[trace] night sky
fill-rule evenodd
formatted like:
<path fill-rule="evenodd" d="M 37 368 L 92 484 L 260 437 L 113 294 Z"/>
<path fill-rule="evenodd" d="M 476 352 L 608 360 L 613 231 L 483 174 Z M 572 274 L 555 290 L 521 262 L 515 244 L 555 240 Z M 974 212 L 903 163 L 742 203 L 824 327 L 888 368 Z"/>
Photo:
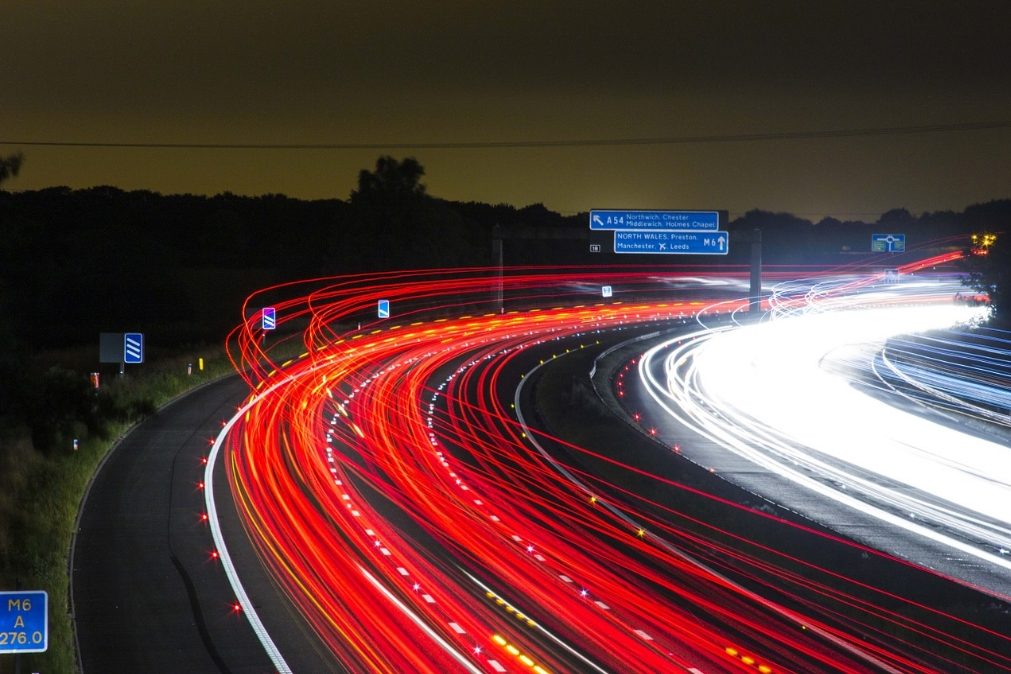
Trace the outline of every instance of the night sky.
<path fill-rule="evenodd" d="M 507 142 L 793 134 L 832 130 L 1002 123 L 1001 128 L 843 137 L 603 146 L 310 150 L 69 148 L 0 144 L 0 156 L 22 150 L 27 162 L 5 189 L 106 185 L 171 193 L 282 193 L 301 198 L 347 198 L 359 169 L 372 167 L 378 155 L 415 156 L 426 168 L 429 192 L 443 198 L 523 205 L 540 202 L 564 213 L 611 207 L 729 209 L 734 216 L 755 207 L 803 215 L 871 219 L 893 206 L 921 213 L 1011 196 L 1011 4 L 1005 0 L 944 2 L 783 1 L 555 2 L 337 2 L 329 0 L 172 0 L 4 0 L 0 7 L 0 142 L 55 141 L 111 143 L 304 144 Z"/>

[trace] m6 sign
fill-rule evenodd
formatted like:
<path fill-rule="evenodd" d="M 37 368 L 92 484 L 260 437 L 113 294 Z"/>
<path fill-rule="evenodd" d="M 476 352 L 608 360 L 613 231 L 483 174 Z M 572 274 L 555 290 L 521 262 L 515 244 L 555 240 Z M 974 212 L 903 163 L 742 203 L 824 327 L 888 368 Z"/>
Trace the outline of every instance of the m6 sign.
<path fill-rule="evenodd" d="M 48 648 L 48 594 L 44 591 L 14 591 L 12 592 L 0 592 L 0 653 L 43 652 Z"/>

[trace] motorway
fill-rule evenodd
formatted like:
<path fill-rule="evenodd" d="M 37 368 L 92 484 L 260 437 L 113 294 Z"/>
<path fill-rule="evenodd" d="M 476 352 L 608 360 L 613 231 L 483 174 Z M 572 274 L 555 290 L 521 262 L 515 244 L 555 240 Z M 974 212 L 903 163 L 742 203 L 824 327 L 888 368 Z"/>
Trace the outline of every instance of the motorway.
<path fill-rule="evenodd" d="M 250 395 L 235 386 L 222 398 L 197 400 L 192 413 L 147 438 L 150 458 L 134 468 L 115 469 L 119 448 L 91 492 L 74 568 L 110 567 L 112 575 L 87 581 L 75 570 L 79 640 L 85 671 L 115 671 L 128 662 L 146 671 L 555 672 L 854 672 L 1011 671 L 1008 641 L 973 610 L 941 615 L 918 606 L 925 596 L 952 591 L 972 605 L 981 601 L 976 591 L 855 543 L 740 488 L 689 459 L 675 442 L 663 450 L 664 430 L 643 426 L 636 410 L 618 419 L 633 371 L 621 358 L 633 339 L 691 333 L 695 319 L 732 326 L 743 283 L 739 276 L 529 269 L 497 278 L 482 270 L 348 277 L 269 289 L 284 337 L 265 340 L 256 308 L 266 301 L 252 296 L 228 345 Z M 132 589 L 160 583 L 175 603 L 164 604 L 164 620 L 136 628 L 133 660 L 103 661 L 95 653 L 120 623 L 103 599 L 125 601 L 114 578 L 136 574 Z M 154 523 L 128 534 L 112 512 L 91 516 L 92 507 L 124 481 L 142 495 L 169 491 L 170 497 L 118 504 Z M 144 630 L 162 637 L 177 631 L 195 659 L 183 668 L 145 653 Z M 152 551 L 140 571 L 125 569 L 129 551 L 99 551 L 118 537 Z M 209 458 L 202 480 L 176 468 L 182 457 Z M 593 365 L 608 387 L 609 407 L 588 389 Z M 163 601 L 154 594 L 128 617 L 138 625 Z M 187 541 L 151 532 L 163 516 Z M 375 319 L 377 300 L 390 300 L 394 318 Z M 286 340 L 301 346 L 292 358 L 275 356 Z M 594 297 L 604 283 L 617 289 L 613 300 Z M 166 563 L 178 558 L 175 588 Z M 895 576 L 915 579 L 907 586 L 883 580 Z M 210 521 L 199 522 L 201 494 Z"/>
<path fill-rule="evenodd" d="M 237 376 L 205 386 L 171 404 L 135 428 L 117 446 L 94 479 L 82 511 L 71 560 L 72 604 L 81 667 L 84 672 L 268 672 L 273 666 L 248 624 L 233 608 L 234 596 L 212 554 L 213 548 L 204 519 L 204 496 L 201 485 L 209 438 L 213 438 L 248 390 Z M 256 603 L 279 618 L 271 626 L 289 642 L 299 671 L 326 671 L 330 668 L 311 632 L 302 628 L 300 619 L 272 591 L 272 586 L 249 551 L 244 556 L 243 572 L 259 589 Z M 222 509 L 223 520 L 239 533 L 233 510 Z M 233 536 L 235 546 L 243 544 L 241 535 Z"/>
<path fill-rule="evenodd" d="M 901 342 L 885 343 L 906 333 L 946 329 L 979 313 L 979 308 L 947 302 L 961 287 L 947 278 L 914 278 L 900 284 L 885 284 L 835 296 L 824 281 L 817 286 L 818 302 L 783 302 L 784 310 L 771 312 L 764 323 L 735 330 L 695 330 L 690 336 L 657 342 L 644 352 L 637 366 L 643 387 L 635 404 L 658 424 L 671 419 L 675 436 L 687 427 L 709 441 L 684 446 L 686 456 L 771 499 L 784 502 L 814 520 L 861 541 L 983 588 L 1006 600 L 1011 581 L 1011 438 L 1008 414 L 970 404 L 960 411 L 959 398 L 920 384 L 892 362 L 902 351 Z M 975 356 L 975 396 L 998 404 L 1007 394 L 1007 382 L 986 381 L 997 372 Z M 970 388 L 974 372 L 967 369 L 949 383 L 942 379 L 939 354 L 924 353 L 935 361 L 933 367 L 906 368 L 919 378 L 933 373 L 936 385 Z M 955 345 L 959 353 L 973 353 L 970 344 L 957 345 L 961 332 L 934 338 Z M 929 389 L 933 396 L 910 396 Z M 943 409 L 929 398 L 943 398 Z"/>

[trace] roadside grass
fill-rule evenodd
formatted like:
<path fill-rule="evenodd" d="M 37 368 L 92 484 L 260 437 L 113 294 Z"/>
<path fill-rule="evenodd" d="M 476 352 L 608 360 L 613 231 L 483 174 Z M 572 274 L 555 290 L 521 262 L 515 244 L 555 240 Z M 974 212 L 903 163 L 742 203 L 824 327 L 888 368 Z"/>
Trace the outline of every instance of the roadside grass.
<path fill-rule="evenodd" d="M 0 446 L 0 589 L 46 590 L 49 597 L 49 641 L 46 653 L 21 655 L 20 670 L 24 672 L 74 672 L 77 668 L 76 649 L 69 598 L 69 555 L 79 508 L 90 480 L 110 450 L 137 423 L 173 398 L 191 389 L 232 373 L 232 367 L 221 347 L 199 349 L 205 360 L 204 371 L 199 370 L 197 357 L 190 353 L 151 358 L 143 366 L 131 367 L 125 377 L 113 377 L 102 385 L 129 415 L 125 420 L 109 422 L 102 436 L 86 437 L 82 425 L 79 449 L 75 452 L 69 442 L 65 449 L 46 455 L 33 449 L 26 429 L 5 429 Z M 0 673 L 15 672 L 15 655 L 0 655 Z M 60 358 L 73 360 L 73 354 L 61 354 Z M 193 363 L 193 374 L 187 375 L 188 363 Z"/>

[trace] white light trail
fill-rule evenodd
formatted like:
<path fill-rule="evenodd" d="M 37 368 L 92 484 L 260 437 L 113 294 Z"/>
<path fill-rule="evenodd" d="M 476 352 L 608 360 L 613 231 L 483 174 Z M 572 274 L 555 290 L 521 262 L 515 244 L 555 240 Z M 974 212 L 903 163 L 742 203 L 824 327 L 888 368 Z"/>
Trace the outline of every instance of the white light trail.
<path fill-rule="evenodd" d="M 702 331 L 652 347 L 639 362 L 640 373 L 650 395 L 676 419 L 742 457 L 835 501 L 994 565 L 1011 570 L 1011 560 L 998 551 L 1011 548 L 1011 448 L 900 409 L 853 385 L 852 378 L 866 369 L 889 337 L 951 327 L 978 317 L 981 309 L 958 304 L 908 302 L 945 291 L 936 284 L 918 283 L 912 298 L 907 287 L 892 287 L 883 292 L 849 281 L 809 285 L 806 292 L 795 283 L 777 295 L 772 320 L 738 328 Z"/>

